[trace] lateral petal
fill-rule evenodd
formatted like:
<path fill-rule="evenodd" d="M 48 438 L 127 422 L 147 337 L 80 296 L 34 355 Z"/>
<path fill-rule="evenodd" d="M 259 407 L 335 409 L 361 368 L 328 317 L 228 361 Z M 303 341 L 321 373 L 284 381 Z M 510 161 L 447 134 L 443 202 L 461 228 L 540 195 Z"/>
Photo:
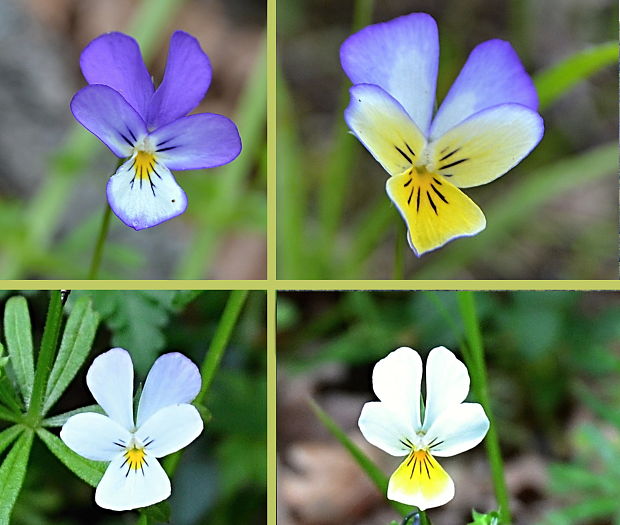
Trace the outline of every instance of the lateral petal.
<path fill-rule="evenodd" d="M 96 401 L 104 410 L 108 416 L 129 431 L 134 427 L 133 408 L 133 366 L 131 358 L 128 352 L 121 348 L 114 348 L 96 357 L 87 373 L 86 379 L 88 387 Z"/>
<path fill-rule="evenodd" d="M 532 79 L 525 70 L 517 54 L 509 42 L 495 39 L 480 44 L 471 52 L 465 64 L 440 107 L 433 121 L 431 129 L 431 139 L 437 138 L 475 113 L 499 104 L 514 103 L 523 105 L 534 111 L 538 109 L 538 97 Z"/>
<path fill-rule="evenodd" d="M 115 214 L 124 224 L 137 230 L 152 227 L 177 216 L 184 212 L 187 206 L 187 197 L 168 168 L 156 159 L 138 160 L 136 155 L 124 163 L 109 180 L 107 186 L 107 195 L 110 206 Z"/>
<path fill-rule="evenodd" d="M 109 417 L 99 413 L 80 413 L 69 418 L 60 431 L 60 437 L 67 446 L 78 454 L 88 459 L 96 461 L 111 461 L 123 450 L 124 444 L 128 443 L 131 436 L 128 430 Z"/>
<path fill-rule="evenodd" d="M 148 108 L 147 122 L 149 129 L 155 129 L 186 115 L 199 104 L 207 91 L 210 84 L 212 72 L 208 57 L 201 48 L 197 39 L 182 31 L 175 31 L 171 37 L 166 67 L 162 82 L 154 94 Z"/>
<path fill-rule="evenodd" d="M 83 51 L 80 58 L 80 67 L 85 78 L 89 84 L 99 84 L 108 86 L 116 91 L 135 109 L 142 119 L 146 119 L 148 104 L 154 91 L 154 87 L 151 78 L 143 61 L 138 43 L 131 37 L 119 32 L 111 32 L 94 39 Z"/>
<path fill-rule="evenodd" d="M 417 156 L 421 155 L 426 145 L 426 141 L 422 133 L 403 108 L 396 100 L 380 87 L 368 84 L 357 84 L 350 89 L 351 101 L 345 112 L 345 119 L 349 127 L 358 139 L 390 175 L 398 175 L 410 168 L 415 161 Z"/>
<path fill-rule="evenodd" d="M 210 168 L 219 166 L 229 163 L 237 157 L 241 150 L 241 140 L 236 125 L 229 119 L 221 115 L 204 113 L 177 119 L 171 123 L 156 130 L 151 136 L 152 140 L 157 144 L 157 155 L 170 169 L 181 170 Z"/>
<path fill-rule="evenodd" d="M 392 202 L 396 205 L 408 228 L 408 240 L 411 248 L 417 256 L 438 248 L 459 237 L 476 235 L 486 227 L 486 221 L 484 215 L 477 205 L 462 192 L 444 178 L 426 172 L 420 173 L 414 170 L 388 179 L 386 183 L 386 190 Z"/>
<path fill-rule="evenodd" d="M 361 432 L 366 440 L 373 445 L 394 456 L 402 456 L 408 454 L 409 448 L 406 441 L 414 432 L 410 422 L 396 415 L 382 402 L 367 402 L 363 407 L 358 423 Z"/>
<path fill-rule="evenodd" d="M 464 188 L 485 184 L 494 180 L 518 164 L 541 141 L 544 131 L 543 119 L 536 112 L 524 106 L 516 104 L 503 104 L 482 111 L 472 116 L 429 145 L 431 158 L 437 172 L 446 177 L 457 187 Z"/>
<path fill-rule="evenodd" d="M 426 135 L 429 131 L 434 105 L 439 56 L 439 44 L 437 26 L 434 19 L 425 13 L 412 13 L 389 21 L 368 26 L 349 37 L 342 45 L 340 51 L 341 65 L 353 84 L 373 84 L 379 86 L 400 103 L 422 132 Z"/>
<path fill-rule="evenodd" d="M 76 120 L 97 137 L 119 158 L 130 156 L 135 143 L 146 134 L 146 128 L 144 122 L 140 116 L 118 92 L 109 87 L 101 85 L 92 85 L 82 89 L 75 94 L 70 104 L 71 110 Z"/>

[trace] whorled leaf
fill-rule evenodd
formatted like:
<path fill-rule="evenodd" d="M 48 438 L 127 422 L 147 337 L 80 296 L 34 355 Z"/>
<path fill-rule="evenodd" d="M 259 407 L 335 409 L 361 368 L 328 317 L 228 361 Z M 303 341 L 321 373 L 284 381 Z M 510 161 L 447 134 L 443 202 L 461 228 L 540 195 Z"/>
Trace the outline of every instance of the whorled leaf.
<path fill-rule="evenodd" d="M 34 372 L 33 347 L 30 316 L 26 299 L 21 296 L 14 296 L 7 301 L 4 313 L 4 331 L 11 363 L 19 389 L 26 404 L 29 404 L 33 386 Z"/>
<path fill-rule="evenodd" d="M 26 428 L 7 455 L 0 467 L 0 523 L 10 523 L 10 517 L 24 480 L 33 439 L 33 431 Z"/>

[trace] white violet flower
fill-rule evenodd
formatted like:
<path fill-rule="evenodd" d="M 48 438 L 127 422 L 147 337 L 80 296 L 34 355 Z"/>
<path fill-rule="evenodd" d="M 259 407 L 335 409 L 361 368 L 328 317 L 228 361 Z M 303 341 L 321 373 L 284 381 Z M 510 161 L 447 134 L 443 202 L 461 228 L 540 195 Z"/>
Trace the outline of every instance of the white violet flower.
<path fill-rule="evenodd" d="M 489 428 L 489 421 L 480 403 L 464 403 L 469 390 L 470 382 L 467 367 L 446 347 L 438 347 L 431 350 L 426 363 L 426 393 L 423 417 L 421 411 L 422 362 L 418 353 L 411 348 L 401 347 L 391 353 L 376 364 L 373 371 L 373 389 L 380 401 L 365 403 L 359 419 L 359 427 L 366 440 L 391 455 L 407 457 L 390 477 L 387 494 L 388 499 L 416 506 L 422 510 L 443 505 L 454 497 L 454 482 L 434 457 L 452 457 L 472 448 L 481 442 Z"/>
<path fill-rule="evenodd" d="M 97 357 L 87 372 L 87 385 L 94 398 L 107 414 L 83 413 L 72 416 L 63 426 L 60 435 L 67 446 L 80 455 L 92 460 L 110 462 L 96 490 L 95 501 L 102 508 L 119 511 L 149 506 L 168 498 L 171 493 L 170 480 L 157 459 L 184 448 L 200 435 L 203 429 L 203 422 L 196 408 L 190 404 L 201 388 L 201 379 L 197 366 L 180 353 L 168 353 L 158 358 L 149 372 L 140 398 L 135 421 L 133 407 L 133 364 L 129 353 L 121 348 L 114 348 Z"/>

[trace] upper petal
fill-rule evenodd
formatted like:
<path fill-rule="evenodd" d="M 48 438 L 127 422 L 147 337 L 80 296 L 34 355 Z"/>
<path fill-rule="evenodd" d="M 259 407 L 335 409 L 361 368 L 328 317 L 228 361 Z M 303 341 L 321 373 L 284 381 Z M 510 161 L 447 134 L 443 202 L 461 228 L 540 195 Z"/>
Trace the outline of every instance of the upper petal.
<path fill-rule="evenodd" d="M 154 158 L 148 161 L 136 161 L 136 155 L 121 166 L 109 180 L 107 186 L 107 194 L 109 205 L 118 218 L 129 227 L 139 230 L 155 226 L 183 213 L 187 207 L 187 198 L 185 193 L 177 183 L 173 175 L 165 165 Z"/>
<path fill-rule="evenodd" d="M 158 461 L 154 457 L 147 455 L 146 459 L 147 463 L 139 470 L 130 469 L 125 463 L 124 455 L 120 455 L 111 462 L 98 485 L 95 494 L 95 500 L 98 505 L 103 508 L 116 511 L 122 511 L 145 507 L 159 502 L 169 497 L 171 493 L 170 480 Z"/>
<path fill-rule="evenodd" d="M 419 354 L 413 349 L 406 347 L 401 347 L 389 354 L 375 365 L 372 379 L 374 392 L 396 417 L 401 418 L 406 426 L 416 429 L 420 428 L 420 393 L 422 373 L 422 363 Z"/>
<path fill-rule="evenodd" d="M 429 145 L 430 157 L 436 171 L 451 181 L 455 186 L 466 188 L 488 183 L 502 175 L 519 163 L 540 141 L 544 132 L 544 123 L 539 114 L 524 106 L 517 104 L 504 104 L 490 108 L 484 109 L 453 128 Z"/>
<path fill-rule="evenodd" d="M 361 432 L 366 440 L 373 445 L 394 456 L 402 456 L 407 454 L 409 450 L 406 440 L 411 438 L 415 432 L 410 421 L 396 415 L 382 402 L 367 402 L 363 407 L 358 423 Z"/>
<path fill-rule="evenodd" d="M 424 429 L 427 430 L 444 411 L 463 402 L 468 394 L 470 383 L 468 371 L 466 367 L 451 351 L 444 347 L 435 347 L 429 354 L 426 365 L 426 389 L 425 412 Z"/>
<path fill-rule="evenodd" d="M 351 101 L 345 112 L 345 119 L 349 127 L 366 148 L 390 175 L 397 175 L 411 167 L 417 156 L 421 155 L 426 145 L 426 141 L 423 134 L 398 102 L 381 88 L 375 85 L 365 84 L 359 84 L 350 89 Z"/>
<path fill-rule="evenodd" d="M 489 421 L 481 405 L 477 403 L 462 403 L 451 407 L 443 411 L 433 422 L 426 434 L 427 443 L 431 446 L 432 454 L 445 457 L 455 455 L 470 449 L 480 443 L 485 436 L 489 428 Z"/>
<path fill-rule="evenodd" d="M 67 446 L 80 455 L 88 459 L 96 461 L 110 461 L 121 453 L 124 448 L 123 444 L 129 443 L 130 433 L 118 423 L 106 415 L 94 413 L 80 413 L 69 418 L 60 431 L 60 436 Z"/>
<path fill-rule="evenodd" d="M 137 431 L 137 435 L 145 444 L 151 442 L 147 447 L 148 453 L 158 458 L 172 453 L 185 447 L 199 436 L 204 426 L 201 418 L 196 408 L 189 404 L 175 404 L 161 409 L 149 418 Z"/>
<path fill-rule="evenodd" d="M 431 129 L 431 138 L 437 138 L 462 121 L 477 112 L 496 105 L 508 103 L 518 103 L 535 111 L 538 107 L 538 97 L 532 79 L 525 70 L 516 52 L 508 42 L 496 39 L 479 44 L 470 54 L 465 64 L 435 116 Z"/>
<path fill-rule="evenodd" d="M 177 31 L 171 36 L 169 51 L 164 76 L 161 84 L 155 92 L 149 105 L 147 122 L 149 129 L 155 129 L 187 114 L 198 105 L 204 96 L 210 84 L 212 72 L 210 62 L 196 38 L 182 31 Z"/>
<path fill-rule="evenodd" d="M 134 427 L 133 410 L 133 366 L 131 358 L 128 352 L 121 348 L 113 348 L 97 357 L 90 366 L 86 378 L 88 387 L 96 401 L 104 410 L 108 416 L 126 429 L 130 430 Z"/>
<path fill-rule="evenodd" d="M 340 51 L 341 65 L 353 84 L 367 83 L 380 86 L 401 104 L 420 129 L 426 135 L 429 130 L 434 105 L 439 56 L 439 43 L 436 23 L 432 17 L 424 13 L 415 13 L 396 18 L 388 22 L 371 25 L 352 35 L 342 45 Z"/>
<path fill-rule="evenodd" d="M 109 87 L 101 85 L 92 85 L 84 88 L 77 92 L 70 103 L 71 110 L 76 120 L 97 137 L 118 157 L 129 157 L 137 140 L 146 134 L 146 127 L 141 117 L 118 92 Z"/>
<path fill-rule="evenodd" d="M 201 377 L 197 366 L 190 359 L 179 353 L 175 352 L 162 355 L 155 361 L 148 374 L 142 392 L 139 403 L 137 415 L 137 426 L 139 427 L 156 412 L 167 406 L 182 403 L 191 403 L 201 389 Z"/>
<path fill-rule="evenodd" d="M 83 51 L 80 58 L 80 65 L 84 76 L 89 84 L 100 84 L 108 86 L 120 93 L 123 97 L 142 117 L 146 119 L 148 105 L 154 90 L 153 83 L 142 58 L 138 43 L 130 36 L 117 32 L 113 32 L 102 35 L 91 42 Z"/>
<path fill-rule="evenodd" d="M 236 125 L 229 119 L 221 115 L 204 113 L 178 119 L 171 123 L 156 130 L 151 136 L 158 149 L 158 156 L 170 169 L 181 170 L 209 168 L 220 166 L 230 162 L 238 156 L 241 150 L 241 140 Z"/>

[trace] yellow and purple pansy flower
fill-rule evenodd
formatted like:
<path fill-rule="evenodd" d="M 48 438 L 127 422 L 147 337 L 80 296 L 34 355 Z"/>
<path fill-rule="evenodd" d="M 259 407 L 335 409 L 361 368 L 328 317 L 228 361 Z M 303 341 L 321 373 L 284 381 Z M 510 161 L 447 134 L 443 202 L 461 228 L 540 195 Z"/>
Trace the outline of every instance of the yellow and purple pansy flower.
<path fill-rule="evenodd" d="M 532 81 L 511 45 L 502 39 L 483 42 L 473 50 L 437 112 L 433 116 L 439 57 L 438 27 L 432 17 L 423 13 L 413 13 L 390 21 L 369 26 L 349 37 L 341 46 L 340 54 L 342 67 L 352 83 L 350 104 L 345 111 L 345 120 L 353 133 L 390 175 L 386 185 L 387 193 L 407 224 L 409 244 L 417 256 L 436 249 L 457 237 L 475 235 L 486 227 L 486 219 L 479 207 L 459 189 L 483 185 L 496 179 L 518 164 L 540 142 L 544 131 L 543 120 L 537 112 L 538 98 Z"/>

